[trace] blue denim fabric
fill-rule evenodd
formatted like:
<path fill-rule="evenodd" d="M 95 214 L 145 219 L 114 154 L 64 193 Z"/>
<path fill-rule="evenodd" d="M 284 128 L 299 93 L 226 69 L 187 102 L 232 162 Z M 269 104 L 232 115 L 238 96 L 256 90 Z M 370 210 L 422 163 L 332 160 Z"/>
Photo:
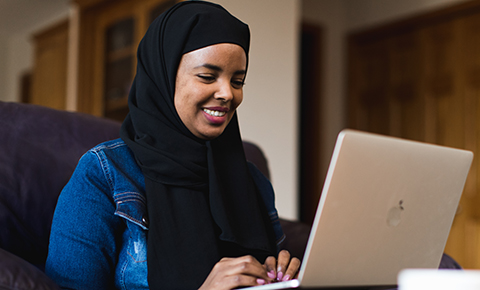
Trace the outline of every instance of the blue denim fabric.
<path fill-rule="evenodd" d="M 146 233 L 148 226 L 146 206 L 144 176 L 129 149 L 121 138 L 100 144 L 86 153 L 80 160 L 72 177 L 61 193 L 56 208 L 52 226 L 48 256 L 46 266 L 46 273 L 63 288 L 80 289 L 148 289 L 147 274 L 147 252 Z M 249 164 L 250 171 L 267 207 L 275 232 L 278 246 L 284 238 L 275 207 L 273 188 L 268 180 L 253 164 Z"/>

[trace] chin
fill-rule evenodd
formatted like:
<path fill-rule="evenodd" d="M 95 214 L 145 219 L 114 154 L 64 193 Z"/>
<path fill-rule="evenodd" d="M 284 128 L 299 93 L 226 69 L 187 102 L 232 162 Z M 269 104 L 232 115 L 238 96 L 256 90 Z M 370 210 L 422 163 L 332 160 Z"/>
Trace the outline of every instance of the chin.
<path fill-rule="evenodd" d="M 214 132 L 210 131 L 211 132 L 205 132 L 201 134 L 200 138 L 208 141 L 213 140 L 217 138 L 224 132 L 224 128 L 220 129 L 222 130 L 215 130 Z"/>
<path fill-rule="evenodd" d="M 222 134 L 211 134 L 207 135 L 202 135 L 201 139 L 208 141 L 214 140 L 215 139 L 221 135 Z"/>

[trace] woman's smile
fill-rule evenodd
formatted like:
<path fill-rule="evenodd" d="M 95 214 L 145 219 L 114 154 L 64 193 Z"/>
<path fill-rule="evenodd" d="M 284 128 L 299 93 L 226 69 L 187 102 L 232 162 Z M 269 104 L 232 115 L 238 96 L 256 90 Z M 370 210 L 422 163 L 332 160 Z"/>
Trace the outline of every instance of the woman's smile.
<path fill-rule="evenodd" d="M 225 107 L 212 107 L 210 108 L 204 108 L 203 111 L 208 121 L 214 124 L 219 125 L 220 125 L 227 121 L 227 113 L 229 109 Z"/>

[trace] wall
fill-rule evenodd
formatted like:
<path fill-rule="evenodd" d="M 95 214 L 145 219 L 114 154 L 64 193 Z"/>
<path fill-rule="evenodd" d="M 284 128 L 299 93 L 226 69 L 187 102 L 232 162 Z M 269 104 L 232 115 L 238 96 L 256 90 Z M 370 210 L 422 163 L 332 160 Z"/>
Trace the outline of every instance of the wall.
<path fill-rule="evenodd" d="M 8 101 L 17 101 L 20 96 L 20 76 L 31 69 L 33 61 L 33 53 L 32 46 L 29 39 L 23 34 L 19 35 L 16 35 L 10 38 L 7 49 L 8 58 L 6 60 L 8 74 L 4 75 L 5 85 L 2 96 L 4 96 L 1 100 Z"/>
<path fill-rule="evenodd" d="M 33 65 L 33 57 L 32 34 L 61 20 L 69 17 L 69 7 L 65 5 L 51 11 L 51 14 L 45 14 L 42 18 L 38 17 L 35 20 L 30 26 L 12 34 L 0 35 L 0 52 L 3 45 L 6 53 L 0 53 L 0 65 L 4 62 L 5 66 L 0 67 L 6 69 L 0 69 L 0 84 L 4 83 L 4 86 L 0 86 L 0 101 L 19 101 L 20 93 L 20 85 L 19 81 L 22 74 L 31 69 Z"/>
<path fill-rule="evenodd" d="M 217 0 L 216 2 L 222 5 L 234 15 L 249 25 L 252 35 L 249 66 L 244 93 L 244 101 L 238 110 L 242 135 L 244 139 L 252 141 L 260 145 L 267 155 L 272 176 L 272 182 L 276 192 L 277 208 L 281 217 L 297 219 L 297 133 L 298 67 L 297 63 L 298 53 L 298 27 L 300 15 L 300 0 Z"/>

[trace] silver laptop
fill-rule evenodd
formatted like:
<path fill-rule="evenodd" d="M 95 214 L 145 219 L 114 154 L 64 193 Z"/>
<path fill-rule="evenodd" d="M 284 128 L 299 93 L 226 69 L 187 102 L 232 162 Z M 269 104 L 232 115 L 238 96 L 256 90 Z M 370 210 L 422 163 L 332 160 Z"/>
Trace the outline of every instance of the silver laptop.
<path fill-rule="evenodd" d="M 327 288 L 332 287 L 356 287 L 396 285 L 398 273 L 405 268 L 438 268 L 473 157 L 473 152 L 350 130 L 343 130 L 338 137 L 298 277 L 294 280 L 253 287 L 248 289 L 279 289 L 303 287 Z"/>

